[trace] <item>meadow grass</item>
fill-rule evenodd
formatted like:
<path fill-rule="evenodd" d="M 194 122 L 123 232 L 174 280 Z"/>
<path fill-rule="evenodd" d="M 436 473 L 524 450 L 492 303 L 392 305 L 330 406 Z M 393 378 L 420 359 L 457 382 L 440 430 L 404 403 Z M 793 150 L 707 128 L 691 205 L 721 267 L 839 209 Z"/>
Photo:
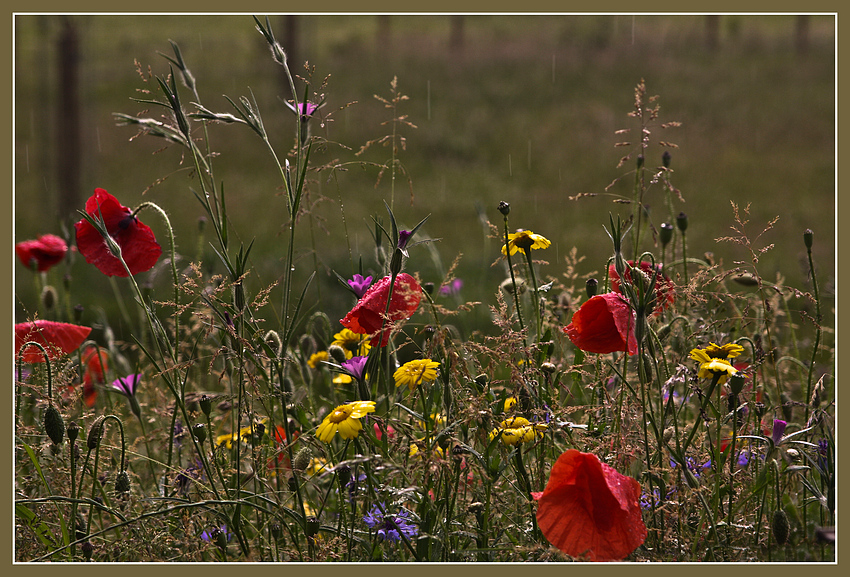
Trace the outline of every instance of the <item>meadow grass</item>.
<path fill-rule="evenodd" d="M 286 61 L 270 34 L 279 22 L 233 18 L 91 17 L 78 20 L 86 36 L 84 180 L 108 190 L 152 227 L 165 252 L 151 271 L 109 279 L 74 252 L 48 273 L 16 270 L 17 323 L 42 318 L 92 326 L 91 341 L 52 363 L 19 364 L 16 380 L 16 556 L 17 560 L 244 561 L 535 561 L 588 559 L 588 553 L 558 551 L 530 495 L 544 490 L 553 464 L 566 449 L 578 449 L 637 481 L 647 537 L 624 558 L 630 561 L 832 561 L 835 490 L 834 419 L 833 37 L 827 19 L 815 19 L 809 53 L 794 53 L 785 18 L 736 18 L 726 22 L 722 47 L 707 53 L 697 18 L 468 18 L 464 50 L 446 48 L 444 18 L 393 19 L 389 49 L 375 47 L 375 22 L 364 17 L 304 17 L 309 67 Z M 56 22 L 24 17 L 18 22 L 16 240 L 54 231 L 71 240 L 81 214 L 59 215 L 51 226 L 28 205 L 50 199 L 47 114 L 55 96 L 37 91 L 49 71 L 49 45 L 32 41 Z M 597 351 L 564 330 L 594 295 L 612 291 L 618 275 L 627 328 L 622 347 Z M 54 406 L 80 437 L 54 444 L 40 416 Z M 396 297 L 357 290 L 354 273 L 387 280 Z M 338 321 L 350 317 L 378 319 L 377 327 L 348 335 Z M 136 66 L 93 57 L 101 51 L 127 53 L 139 45 Z M 284 102 L 305 100 L 323 106 L 302 121 Z M 138 391 L 115 394 L 113 380 L 142 373 Z M 98 372 L 85 358 L 99 345 L 108 362 Z M 394 299 L 412 294 L 416 312 L 398 313 Z M 162 121 L 167 140 L 145 132 L 147 119 Z M 519 227 L 546 237 L 525 246 Z M 55 286 L 56 303 L 40 299 L 44 285 Z M 88 404 L 80 382 L 93 383 L 96 399 Z M 366 334 L 394 328 L 386 344 Z M 151 31 L 174 42 L 149 43 Z M 637 260 L 660 265 L 641 272 Z"/>

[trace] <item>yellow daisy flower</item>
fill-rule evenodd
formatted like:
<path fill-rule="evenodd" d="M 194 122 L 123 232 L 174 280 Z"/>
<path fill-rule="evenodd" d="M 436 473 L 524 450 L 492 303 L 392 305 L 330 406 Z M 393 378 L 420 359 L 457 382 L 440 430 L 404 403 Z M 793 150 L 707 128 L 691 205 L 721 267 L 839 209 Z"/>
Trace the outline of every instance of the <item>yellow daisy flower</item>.
<path fill-rule="evenodd" d="M 337 431 L 345 439 L 352 439 L 358 436 L 359 432 L 362 428 L 359 419 L 375 410 L 375 401 L 357 401 L 336 407 L 323 421 L 319 426 L 317 430 L 316 435 L 319 439 L 329 444 Z"/>
<path fill-rule="evenodd" d="M 321 351 L 311 355 L 307 361 L 307 365 L 311 368 L 315 369 L 320 366 L 320 363 L 328 360 L 329 355 L 327 351 Z"/>
<path fill-rule="evenodd" d="M 510 411 L 517 403 L 517 401 L 516 397 L 510 396 L 505 399 L 504 404 L 504 412 L 506 413 Z"/>
<path fill-rule="evenodd" d="M 721 346 L 712 342 L 708 346 L 703 349 L 711 358 L 716 358 L 725 359 L 737 357 L 744 352 L 744 348 L 740 345 L 733 343 L 728 343 Z"/>
<path fill-rule="evenodd" d="M 717 375 L 719 375 L 718 385 L 725 383 L 729 376 L 735 375 L 738 371 L 730 362 L 722 358 L 713 358 L 703 349 L 696 348 L 691 351 L 689 357 L 694 360 L 700 363 L 698 378 L 704 379 L 709 378 L 713 378 Z"/>
<path fill-rule="evenodd" d="M 522 417 L 511 417 L 502 421 L 498 427 L 492 430 L 489 436 L 491 441 L 501 434 L 500 440 L 505 444 L 512 446 L 532 441 L 536 438 L 543 436 L 543 432 L 547 429 L 547 425 L 538 423 L 532 424 L 526 419 Z"/>
<path fill-rule="evenodd" d="M 315 476 L 328 470 L 327 466 L 328 464 L 327 459 L 320 457 L 313 457 L 307 466 L 304 470 L 304 472 L 311 476 Z"/>
<path fill-rule="evenodd" d="M 439 363 L 430 359 L 417 359 L 406 363 L 397 369 L 394 374 L 394 377 L 397 388 L 406 384 L 411 392 L 420 384 L 430 382 L 437 378 L 437 367 L 439 367 Z"/>
<path fill-rule="evenodd" d="M 337 373 L 334 377 L 332 382 L 337 385 L 349 384 L 353 381 L 352 377 L 346 374 L 342 373 Z"/>
<path fill-rule="evenodd" d="M 226 445 L 226 449 L 231 449 L 233 442 L 241 438 L 244 441 L 249 440 L 254 431 L 257 424 L 267 425 L 269 418 L 264 418 L 256 424 L 241 428 L 238 433 L 230 433 L 217 436 L 215 442 L 216 446 Z"/>
<path fill-rule="evenodd" d="M 422 451 L 417 443 L 411 443 L 409 451 L 409 457 L 417 456 L 422 457 L 423 455 Z M 433 454 L 439 458 L 445 458 L 445 451 L 438 445 L 433 448 Z"/>
<path fill-rule="evenodd" d="M 334 341 L 330 344 L 339 346 L 346 350 L 347 359 L 353 356 L 368 356 L 371 346 L 367 335 L 355 333 L 349 329 L 345 328 L 334 335 Z"/>
<path fill-rule="evenodd" d="M 512 255 L 521 249 L 525 254 L 528 249 L 545 249 L 552 245 L 550 241 L 541 235 L 532 232 L 527 230 L 518 230 L 517 232 L 508 234 L 508 240 L 507 247 Z M 504 244 L 502 247 L 502 254 L 507 254 Z"/>

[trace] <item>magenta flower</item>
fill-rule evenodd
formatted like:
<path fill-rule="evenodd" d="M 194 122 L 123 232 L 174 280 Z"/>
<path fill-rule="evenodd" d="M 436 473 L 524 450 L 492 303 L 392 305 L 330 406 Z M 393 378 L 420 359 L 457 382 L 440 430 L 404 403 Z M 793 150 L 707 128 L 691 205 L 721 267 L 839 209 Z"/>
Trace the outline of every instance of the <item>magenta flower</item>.
<path fill-rule="evenodd" d="M 136 393 L 137 387 L 142 378 L 142 374 L 132 374 L 125 377 L 119 378 L 113 381 L 112 387 L 121 394 L 127 397 L 130 405 L 130 409 L 137 418 L 140 418 L 140 407 L 136 397 Z"/>
<path fill-rule="evenodd" d="M 365 371 L 365 367 L 368 359 L 366 356 L 353 356 L 352 358 L 342 362 L 340 366 L 341 366 L 345 373 L 358 380 L 358 381 L 362 380 Z"/>
<path fill-rule="evenodd" d="M 348 280 L 347 283 L 351 288 L 359 300 L 366 293 L 373 279 L 372 275 L 364 278 L 361 274 L 354 274 L 352 279 Z"/>
<path fill-rule="evenodd" d="M 786 421 L 778 419 L 774 419 L 772 434 L 772 439 L 775 445 L 779 444 L 779 443 L 782 438 L 787 425 Z"/>

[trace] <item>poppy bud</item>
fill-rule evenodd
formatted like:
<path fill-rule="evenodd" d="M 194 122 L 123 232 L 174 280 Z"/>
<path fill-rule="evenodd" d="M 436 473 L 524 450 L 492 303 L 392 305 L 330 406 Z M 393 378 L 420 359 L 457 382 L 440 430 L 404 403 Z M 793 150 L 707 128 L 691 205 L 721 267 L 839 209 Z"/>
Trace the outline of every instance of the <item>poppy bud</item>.
<path fill-rule="evenodd" d="M 104 423 L 103 425 L 104 417 L 100 416 L 95 419 L 89 431 L 87 437 L 87 446 L 89 450 L 95 450 L 99 445 L 103 435 Z"/>
<path fill-rule="evenodd" d="M 41 295 L 41 302 L 46 311 L 50 311 L 54 309 L 58 300 L 58 295 L 56 289 L 50 285 L 46 285 L 43 289 Z"/>
<path fill-rule="evenodd" d="M 81 550 L 86 561 L 90 561 L 92 557 L 93 551 L 93 544 L 89 541 L 85 541 L 81 546 Z"/>
<path fill-rule="evenodd" d="M 74 322 L 78 324 L 81 322 L 84 309 L 83 305 L 79 304 L 74 307 L 73 312 Z"/>
<path fill-rule="evenodd" d="M 227 536 L 225 532 L 218 528 L 217 528 L 212 531 L 212 536 L 215 543 L 219 548 L 220 550 L 225 551 L 227 544 Z"/>
<path fill-rule="evenodd" d="M 667 150 L 663 153 L 662 158 L 662 163 L 665 168 L 669 168 L 671 157 L 669 150 Z"/>
<path fill-rule="evenodd" d="M 542 369 L 544 373 L 551 374 L 556 373 L 557 369 L 556 365 L 550 362 L 545 362 L 540 365 L 541 371 Z"/>
<path fill-rule="evenodd" d="M 337 475 L 339 479 L 340 484 L 343 486 L 347 485 L 351 478 L 351 468 L 347 465 L 342 465 L 336 469 Z"/>
<path fill-rule="evenodd" d="M 307 516 L 306 523 L 305 532 L 308 538 L 314 537 L 318 533 L 319 527 L 319 523 L 318 519 L 314 516 Z"/>
<path fill-rule="evenodd" d="M 506 202 L 505 201 L 501 201 L 498 206 L 498 208 L 499 212 L 505 216 L 507 216 L 510 212 L 510 205 Z"/>
<path fill-rule="evenodd" d="M 684 212 L 680 212 L 676 219 L 676 224 L 680 231 L 685 232 L 688 227 L 688 217 Z"/>
<path fill-rule="evenodd" d="M 434 288 L 435 286 L 433 282 L 427 282 L 422 284 L 422 287 L 425 292 L 430 295 L 433 295 Z"/>
<path fill-rule="evenodd" d="M 69 441 L 73 443 L 77 439 L 79 431 L 79 427 L 75 421 L 69 423 L 67 430 L 67 434 Z"/>
<path fill-rule="evenodd" d="M 588 298 L 591 298 L 597 294 L 598 286 L 598 279 L 592 278 L 586 281 L 586 291 Z"/>
<path fill-rule="evenodd" d="M 128 475 L 126 471 L 122 471 L 118 473 L 115 484 L 115 488 L 116 492 L 121 493 L 127 493 L 130 489 L 130 480 Z"/>
<path fill-rule="evenodd" d="M 292 470 L 300 473 L 306 469 L 309 464 L 313 454 L 309 447 L 305 447 L 299 451 L 295 455 L 295 457 L 292 461 Z"/>
<path fill-rule="evenodd" d="M 201 398 L 199 402 L 200 407 L 205 416 L 209 417 L 211 413 L 211 400 L 208 396 L 204 394 Z"/>
<path fill-rule="evenodd" d="M 804 232 L 803 236 L 805 245 L 806 245 L 807 249 L 811 249 L 812 248 L 813 240 L 813 231 L 810 229 L 806 229 Z"/>
<path fill-rule="evenodd" d="M 740 394 L 746 381 L 746 378 L 743 373 L 739 372 L 729 377 L 729 386 L 732 393 L 736 396 Z"/>
<path fill-rule="evenodd" d="M 643 167 L 645 159 L 643 154 L 639 154 L 636 159 L 637 169 L 641 169 Z"/>
<path fill-rule="evenodd" d="M 294 493 L 297 492 L 299 481 L 296 475 L 294 473 L 293 475 L 289 477 L 287 481 L 288 483 L 289 490 Z"/>
<path fill-rule="evenodd" d="M 331 345 L 328 349 L 328 353 L 331 358 L 337 363 L 341 364 L 347 360 L 346 352 L 344 348 L 338 345 Z"/>
<path fill-rule="evenodd" d="M 284 535 L 282 527 L 279 523 L 272 523 L 270 527 L 272 537 L 279 542 L 283 539 Z"/>
<path fill-rule="evenodd" d="M 777 509 L 774 513 L 771 526 L 774 537 L 778 545 L 783 545 L 787 542 L 790 530 L 790 526 L 787 515 L 783 509 Z"/>
<path fill-rule="evenodd" d="M 204 425 L 199 423 L 192 426 L 192 431 L 194 436 L 202 446 L 206 438 L 206 429 Z"/>
<path fill-rule="evenodd" d="M 666 247 L 667 244 L 672 240 L 673 232 L 673 224 L 665 222 L 660 225 L 660 230 L 659 237 L 662 243 L 662 247 Z"/>
<path fill-rule="evenodd" d="M 47 407 L 44 416 L 44 427 L 45 431 L 55 445 L 60 445 L 63 440 L 65 429 L 64 421 L 57 408 L 51 405 Z"/>

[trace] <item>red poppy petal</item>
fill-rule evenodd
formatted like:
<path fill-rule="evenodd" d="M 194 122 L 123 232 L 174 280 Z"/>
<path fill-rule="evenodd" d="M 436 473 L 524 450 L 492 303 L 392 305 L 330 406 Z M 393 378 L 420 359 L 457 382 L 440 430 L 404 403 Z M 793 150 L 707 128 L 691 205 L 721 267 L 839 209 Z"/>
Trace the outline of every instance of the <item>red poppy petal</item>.
<path fill-rule="evenodd" d="M 539 504 L 537 516 L 538 525 L 548 541 L 572 557 L 585 557 L 593 561 L 622 560 L 646 539 L 646 528 L 642 521 L 639 503 L 640 486 L 635 479 L 628 477 L 601 463 L 595 455 L 574 450 L 569 450 L 562 454 L 553 466 L 546 488 L 538 500 Z"/>
<path fill-rule="evenodd" d="M 393 322 L 405 320 L 415 312 L 421 300 L 421 288 L 418 282 L 410 275 L 406 273 L 400 273 L 396 278 L 389 308 L 389 320 L 385 324 L 383 320 L 387 307 L 391 277 L 386 276 L 370 287 L 353 308 L 340 322 L 351 331 L 360 334 L 370 334 L 375 335 L 371 341 L 372 346 L 387 346 Z M 382 325 L 384 329 L 383 333 L 379 335 Z"/>
<path fill-rule="evenodd" d="M 132 275 L 147 271 L 155 265 L 161 255 L 162 250 L 150 228 L 133 216 L 130 210 L 122 205 L 110 194 L 102 189 L 96 189 L 94 194 L 86 201 L 86 211 L 90 216 L 102 218 L 108 233 L 121 248 L 122 256 Z M 84 219 L 75 224 L 77 247 L 87 262 L 97 267 L 104 275 L 124 277 L 128 276 L 126 271 L 120 260 L 110 252 L 105 240 L 89 222 Z"/>
<path fill-rule="evenodd" d="M 574 314 L 570 325 L 563 329 L 575 346 L 587 352 L 608 353 L 628 350 L 629 354 L 635 354 L 637 350 L 637 343 L 634 333 L 635 317 L 628 304 L 615 292 L 594 296 L 583 304 Z M 625 345 L 628 336 L 628 347 Z"/>
<path fill-rule="evenodd" d="M 82 344 L 91 332 L 91 328 L 76 325 L 45 320 L 36 320 L 15 325 L 16 345 L 15 344 L 16 354 L 20 354 L 22 346 L 28 341 L 34 341 L 44 346 L 51 361 L 75 350 Z M 40 349 L 30 345 L 24 350 L 22 358 L 25 363 L 37 363 L 44 362 L 44 357 Z"/>
<path fill-rule="evenodd" d="M 67 245 L 63 239 L 55 235 L 48 234 L 42 236 L 35 240 L 29 240 L 16 244 L 15 249 L 18 256 L 21 261 L 25 266 L 30 267 L 32 262 L 35 261 L 38 272 L 46 271 L 63 259 L 68 249 Z"/>

